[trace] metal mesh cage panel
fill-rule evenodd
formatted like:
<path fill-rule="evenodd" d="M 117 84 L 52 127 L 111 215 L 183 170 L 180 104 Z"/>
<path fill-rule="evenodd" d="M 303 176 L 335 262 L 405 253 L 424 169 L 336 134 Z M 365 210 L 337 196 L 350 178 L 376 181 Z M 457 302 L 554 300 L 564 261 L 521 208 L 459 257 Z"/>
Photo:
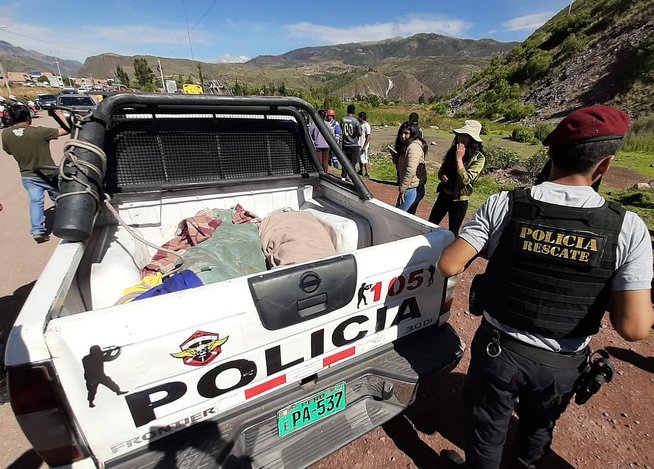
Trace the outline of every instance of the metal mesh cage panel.
<path fill-rule="evenodd" d="M 310 160 L 305 138 L 295 120 L 286 116 L 271 118 L 239 115 L 237 120 L 230 116 L 160 116 L 151 115 L 148 119 L 116 116 L 110 128 L 105 145 L 108 158 L 108 168 L 104 189 L 111 193 L 135 191 L 166 186 L 182 185 L 233 179 L 244 179 L 264 177 L 301 175 L 315 170 Z"/>

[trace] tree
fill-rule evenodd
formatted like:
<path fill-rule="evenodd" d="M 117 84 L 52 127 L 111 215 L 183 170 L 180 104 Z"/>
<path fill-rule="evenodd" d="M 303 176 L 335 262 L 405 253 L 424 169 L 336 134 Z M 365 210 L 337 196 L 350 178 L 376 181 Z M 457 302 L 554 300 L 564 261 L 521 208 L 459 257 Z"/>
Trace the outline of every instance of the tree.
<path fill-rule="evenodd" d="M 48 82 L 48 80 L 47 76 L 43 75 L 42 75 L 37 78 L 37 81 L 41 83 Z"/>
<path fill-rule="evenodd" d="M 277 93 L 281 96 L 287 96 L 287 90 L 286 86 L 284 82 L 282 82 L 277 89 Z"/>
<path fill-rule="evenodd" d="M 148 65 L 146 59 L 142 58 L 134 59 L 134 72 L 135 78 L 140 87 L 145 87 L 153 82 L 154 78 L 154 74 L 152 70 Z"/>
<path fill-rule="evenodd" d="M 130 80 L 128 75 L 120 65 L 117 65 L 115 75 L 116 73 L 116 77 L 120 84 L 125 85 L 123 86 L 129 87 L 129 84 Z"/>

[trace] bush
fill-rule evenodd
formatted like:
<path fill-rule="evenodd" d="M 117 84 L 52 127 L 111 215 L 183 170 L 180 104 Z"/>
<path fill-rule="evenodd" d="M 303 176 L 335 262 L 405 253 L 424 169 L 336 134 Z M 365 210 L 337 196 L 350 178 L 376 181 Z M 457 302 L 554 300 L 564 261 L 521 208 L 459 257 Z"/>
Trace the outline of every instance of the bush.
<path fill-rule="evenodd" d="M 533 115 L 536 113 L 536 108 L 532 105 L 527 105 L 523 104 L 517 100 L 510 100 L 501 105 L 501 113 L 504 117 L 506 119 L 510 121 L 517 121 Z"/>
<path fill-rule="evenodd" d="M 535 126 L 534 132 L 534 137 L 541 143 L 545 138 L 548 135 L 554 130 L 554 126 L 550 124 L 544 123 L 540 123 Z"/>
<path fill-rule="evenodd" d="M 559 58 L 565 58 L 571 56 L 580 52 L 584 50 L 588 42 L 588 40 L 583 33 L 579 34 L 579 35 L 573 33 L 565 39 L 561 45 L 560 49 Z"/>
<path fill-rule="evenodd" d="M 516 166 L 519 160 L 517 153 L 511 150 L 504 148 L 491 145 L 484 146 L 484 154 L 486 158 L 485 166 L 483 172 L 484 174 L 495 170 L 511 168 Z"/>
<path fill-rule="evenodd" d="M 519 127 L 513 129 L 512 134 L 512 138 L 518 142 L 535 144 L 539 142 L 535 138 L 534 133 L 531 129 Z"/>
<path fill-rule="evenodd" d="M 441 116 L 446 116 L 448 112 L 448 107 L 446 103 L 442 101 L 439 102 L 432 106 L 432 110 L 434 111 L 436 115 Z"/>
<path fill-rule="evenodd" d="M 639 118 L 633 122 L 625 138 L 624 142 L 623 149 L 627 151 L 639 151 L 654 152 L 654 114 L 645 116 Z"/>
<path fill-rule="evenodd" d="M 509 82 L 514 83 L 518 83 L 533 82 L 539 78 L 547 74 L 550 68 L 553 58 L 553 54 L 547 51 L 537 50 L 525 61 L 520 63 L 508 79 Z"/>
<path fill-rule="evenodd" d="M 543 168 L 548 159 L 548 151 L 546 147 L 540 147 L 538 151 L 527 160 L 525 165 L 526 169 L 530 176 L 534 177 L 538 176 Z"/>

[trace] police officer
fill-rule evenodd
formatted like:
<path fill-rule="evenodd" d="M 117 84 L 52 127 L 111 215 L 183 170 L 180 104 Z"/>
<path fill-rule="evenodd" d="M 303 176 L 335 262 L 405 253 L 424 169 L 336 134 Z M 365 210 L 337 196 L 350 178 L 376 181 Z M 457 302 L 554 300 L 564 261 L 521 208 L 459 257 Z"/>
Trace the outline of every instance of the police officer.
<path fill-rule="evenodd" d="M 458 237 L 443 253 L 436 267 L 446 277 L 461 273 L 474 257 L 482 253 L 490 260 L 478 289 L 483 318 L 473 340 L 466 389 L 466 401 L 471 418 L 465 460 L 448 449 L 440 454 L 452 466 L 490 469 L 499 467 L 507 431 L 514 407 L 519 419 L 517 454 L 517 467 L 537 468 L 549 450 L 555 424 L 572 397 L 581 366 L 587 359 L 589 338 L 598 332 L 603 314 L 609 309 L 612 326 L 627 342 L 648 338 L 654 318 L 650 297 L 650 283 L 652 276 L 652 250 L 646 225 L 638 216 L 613 203 L 607 203 L 591 186 L 608 170 L 628 128 L 629 118 L 625 113 L 608 106 L 592 106 L 575 111 L 565 118 L 543 142 L 548 148 L 552 166 L 548 181 L 533 187 L 492 195 L 462 230 Z"/>

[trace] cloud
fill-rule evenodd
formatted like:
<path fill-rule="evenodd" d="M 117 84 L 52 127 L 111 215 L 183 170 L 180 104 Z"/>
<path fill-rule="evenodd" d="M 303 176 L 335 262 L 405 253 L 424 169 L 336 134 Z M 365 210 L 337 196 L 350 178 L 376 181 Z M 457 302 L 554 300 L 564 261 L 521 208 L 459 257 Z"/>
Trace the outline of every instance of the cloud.
<path fill-rule="evenodd" d="M 88 56 L 111 52 L 124 55 L 148 54 L 155 55 L 150 51 L 158 46 L 166 46 L 170 49 L 174 50 L 188 46 L 188 34 L 186 28 L 155 27 L 147 25 L 135 24 L 122 25 L 117 27 L 87 25 L 74 28 L 59 28 L 55 26 L 42 26 L 21 22 L 16 19 L 15 6 L 10 7 L 0 7 L 0 26 L 6 25 L 6 28 L 0 28 L 0 39 L 28 50 L 34 50 L 60 58 L 84 61 Z M 200 30 L 196 30 L 191 33 L 192 44 L 202 46 L 212 42 L 209 34 Z"/>
<path fill-rule="evenodd" d="M 340 28 L 305 22 L 297 23 L 285 26 L 287 32 L 291 38 L 311 38 L 319 43 L 327 43 L 331 44 L 380 40 L 396 36 L 409 36 L 419 33 L 436 33 L 454 37 L 461 36 L 472 24 L 466 21 L 437 16 L 421 15 L 421 17 L 413 17 L 401 22 L 391 22 L 360 25 Z"/>
<path fill-rule="evenodd" d="M 95 35 L 95 39 L 99 39 L 103 41 L 110 41 L 117 44 L 139 44 L 162 45 L 175 45 L 181 42 L 188 42 L 188 34 L 185 28 L 174 29 L 165 27 L 154 27 L 146 25 L 133 24 L 116 27 L 97 27 L 87 28 L 90 35 L 91 31 Z M 192 43 L 207 43 L 207 40 L 201 32 L 195 31 L 191 33 L 191 39 Z"/>
<path fill-rule="evenodd" d="M 246 62 L 252 58 L 244 55 L 234 56 L 228 53 L 226 53 L 213 60 L 217 63 L 242 63 Z"/>
<path fill-rule="evenodd" d="M 546 12 L 544 13 L 540 13 L 523 16 L 512 19 L 502 23 L 503 31 L 519 31 L 528 30 L 532 31 L 537 29 L 550 19 L 554 14 L 550 12 Z"/>

